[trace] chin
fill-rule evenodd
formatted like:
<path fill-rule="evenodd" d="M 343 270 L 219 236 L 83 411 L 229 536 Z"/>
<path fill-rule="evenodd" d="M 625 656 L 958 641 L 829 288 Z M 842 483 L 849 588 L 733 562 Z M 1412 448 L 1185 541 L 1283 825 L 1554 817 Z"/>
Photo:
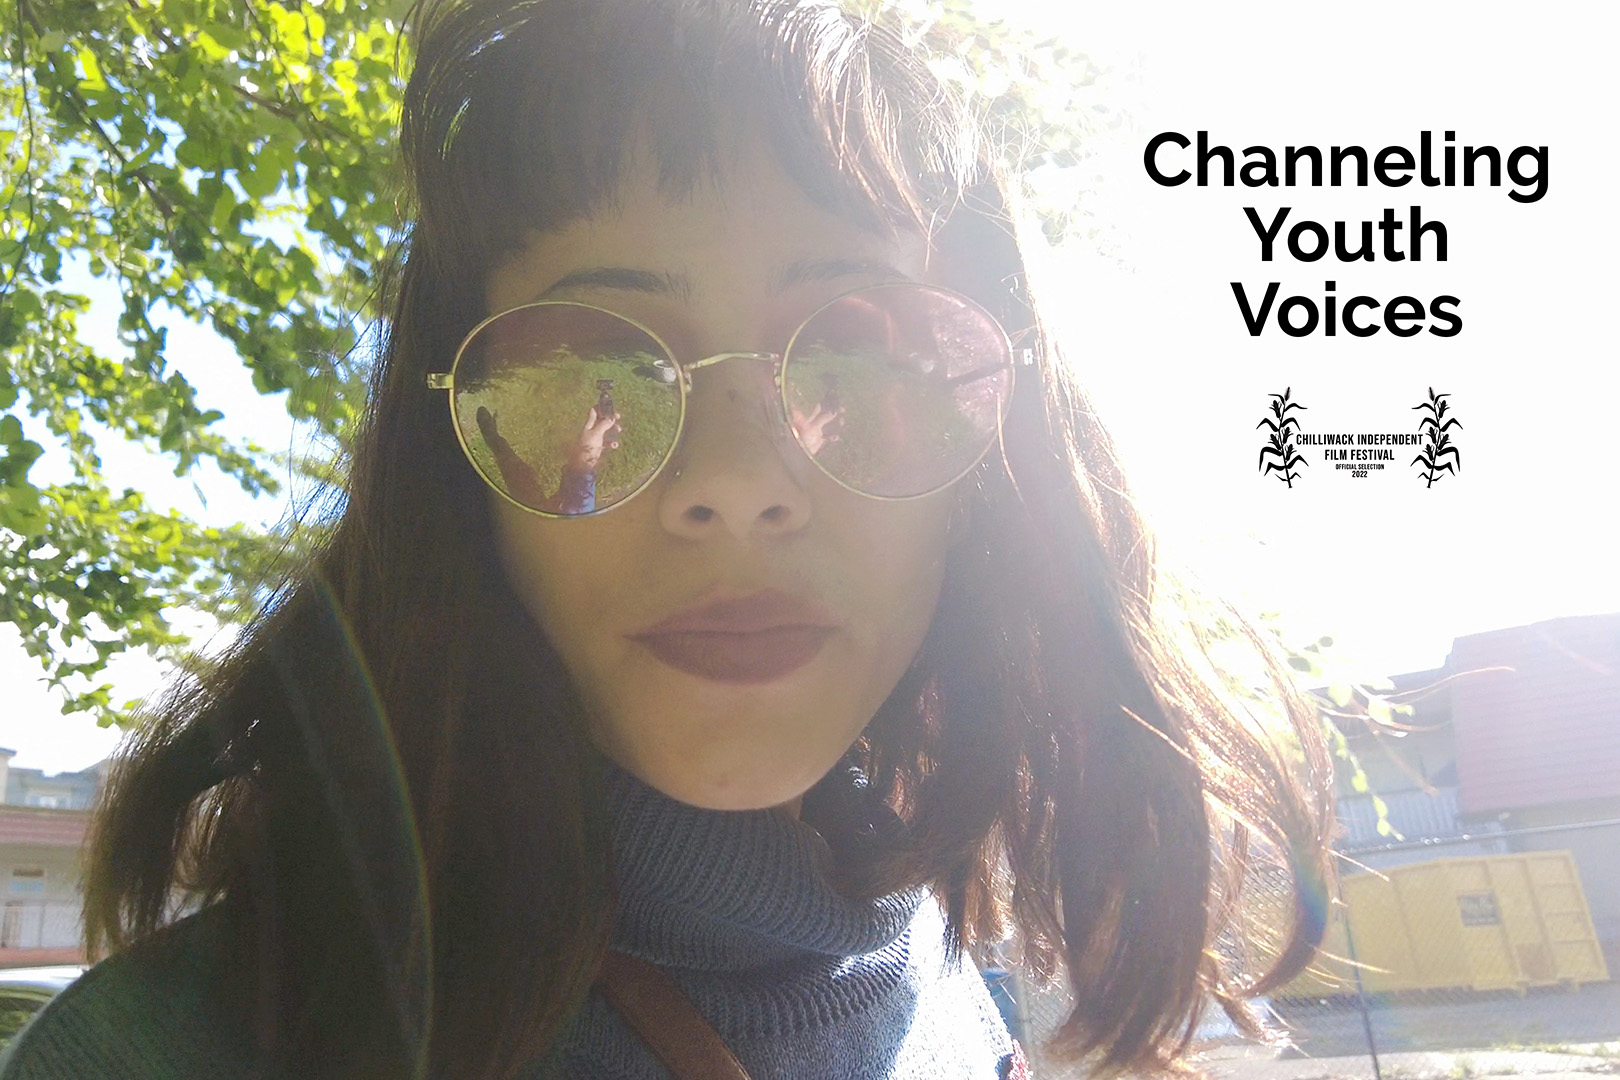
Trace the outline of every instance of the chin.
<path fill-rule="evenodd" d="M 860 724 L 844 739 L 842 732 L 826 731 L 820 739 L 806 740 L 809 714 L 801 710 L 771 710 L 776 723 L 768 726 L 759 714 L 716 728 L 712 712 L 684 723 L 664 709 L 658 732 L 675 736 L 669 742 L 620 737 L 607 739 L 622 750 L 608 755 L 644 782 L 676 800 L 711 810 L 756 810 L 779 806 L 799 798 L 834 766 L 859 733 Z M 821 709 L 815 714 L 824 724 L 828 710 Z"/>
<path fill-rule="evenodd" d="M 711 768 L 685 760 L 678 762 L 651 761 L 639 766 L 626 766 L 644 782 L 676 800 L 705 809 L 721 811 L 741 811 L 767 809 L 791 802 L 805 793 L 826 770 L 802 782 L 789 782 L 780 771 L 764 774 L 746 764 L 717 763 Z"/>
<path fill-rule="evenodd" d="M 755 787 L 749 789 L 719 790 L 704 788 L 693 791 L 683 796 L 665 792 L 680 801 L 703 809 L 719 811 L 751 811 L 764 810 L 784 805 L 800 797 L 804 792 L 797 789 L 788 789 Z"/>
<path fill-rule="evenodd" d="M 872 692 L 886 674 L 835 647 L 778 679 L 752 684 L 705 679 L 672 668 L 637 650 L 617 669 L 618 679 L 594 681 L 586 705 L 595 718 L 592 739 L 615 761 L 645 783 L 679 801 L 712 810 L 755 810 L 780 806 L 798 799 L 831 770 L 866 726 L 882 699 Z"/>

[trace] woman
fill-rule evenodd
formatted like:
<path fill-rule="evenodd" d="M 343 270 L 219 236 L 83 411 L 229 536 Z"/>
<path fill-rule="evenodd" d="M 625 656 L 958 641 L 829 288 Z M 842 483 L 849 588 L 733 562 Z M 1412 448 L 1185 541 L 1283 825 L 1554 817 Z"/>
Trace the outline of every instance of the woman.
<path fill-rule="evenodd" d="M 1311 717 L 1270 671 L 1292 737 L 1268 737 L 1159 618 L 1161 584 L 1103 435 L 1034 314 L 996 148 L 896 29 L 817 0 L 465 0 L 421 9 L 402 137 L 416 208 L 370 412 L 332 539 L 205 681 L 175 696 L 119 762 L 97 818 L 86 896 L 89 943 L 113 954 L 53 1004 L 15 1044 L 4 1076 L 666 1077 L 659 1025 L 637 1020 L 624 964 L 697 1009 L 663 1028 L 711 1031 L 752 1077 L 1001 1076 L 1020 1058 L 964 951 L 1018 931 L 1032 969 L 1066 965 L 1076 1005 L 1054 1048 L 1109 1070 L 1166 1068 L 1184 1046 L 1204 997 L 1263 991 L 1302 966 L 1321 927 L 1303 903 L 1269 976 L 1242 986 L 1217 961 L 1248 829 L 1285 851 L 1306 886 L 1322 875 L 1326 769 Z"/>

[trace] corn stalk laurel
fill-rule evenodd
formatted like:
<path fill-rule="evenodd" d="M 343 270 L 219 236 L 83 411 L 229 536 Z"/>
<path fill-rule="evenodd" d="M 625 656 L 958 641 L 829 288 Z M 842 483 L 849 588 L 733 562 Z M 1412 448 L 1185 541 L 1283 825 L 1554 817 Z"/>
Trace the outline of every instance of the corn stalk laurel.
<path fill-rule="evenodd" d="M 1423 468 L 1420 474 L 1426 481 L 1427 488 L 1445 472 L 1454 474 L 1460 467 L 1460 451 L 1451 441 L 1448 431 L 1454 426 L 1461 428 L 1460 421 L 1454 417 L 1446 418 L 1449 406 L 1445 400 L 1450 394 L 1436 394 L 1433 388 L 1428 387 L 1428 401 L 1412 408 L 1416 411 L 1428 411 L 1420 420 L 1419 429 L 1426 437 L 1422 452 L 1413 459 L 1413 464 L 1421 464 Z"/>
<path fill-rule="evenodd" d="M 1287 414 L 1294 410 L 1306 410 L 1305 406 L 1290 400 L 1291 388 L 1285 388 L 1283 394 L 1271 394 L 1271 416 L 1263 418 L 1256 427 L 1270 428 L 1268 443 L 1261 448 L 1259 456 L 1259 469 L 1264 474 L 1276 472 L 1289 488 L 1297 477 L 1296 466 L 1309 463 L 1298 452 L 1293 440 L 1299 426 L 1297 418 Z"/>

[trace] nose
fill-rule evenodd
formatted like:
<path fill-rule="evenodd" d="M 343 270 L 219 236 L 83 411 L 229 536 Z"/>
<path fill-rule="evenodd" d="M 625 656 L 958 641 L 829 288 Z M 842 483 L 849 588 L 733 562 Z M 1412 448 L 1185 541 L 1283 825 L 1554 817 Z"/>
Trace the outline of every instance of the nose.
<path fill-rule="evenodd" d="M 694 372 L 683 437 L 669 466 L 672 478 L 662 491 L 660 522 L 670 534 L 690 539 L 703 539 L 723 532 L 743 541 L 788 535 L 808 525 L 812 504 L 804 481 L 807 462 L 778 416 L 773 365 L 761 359 L 737 358 Z"/>

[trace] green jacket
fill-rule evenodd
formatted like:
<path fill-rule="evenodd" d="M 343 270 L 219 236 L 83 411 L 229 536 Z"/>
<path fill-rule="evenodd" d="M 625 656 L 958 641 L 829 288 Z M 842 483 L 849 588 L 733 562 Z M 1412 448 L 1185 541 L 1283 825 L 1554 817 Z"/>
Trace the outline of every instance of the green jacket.
<path fill-rule="evenodd" d="M 12 1040 L 0 1058 L 0 1080 L 188 1080 L 262 1080 L 266 1071 L 253 1063 L 252 1040 L 237 1011 L 224 1008 L 230 994 L 220 960 L 227 955 L 224 920 L 216 906 L 186 917 L 148 941 L 97 964 L 55 998 Z"/>

